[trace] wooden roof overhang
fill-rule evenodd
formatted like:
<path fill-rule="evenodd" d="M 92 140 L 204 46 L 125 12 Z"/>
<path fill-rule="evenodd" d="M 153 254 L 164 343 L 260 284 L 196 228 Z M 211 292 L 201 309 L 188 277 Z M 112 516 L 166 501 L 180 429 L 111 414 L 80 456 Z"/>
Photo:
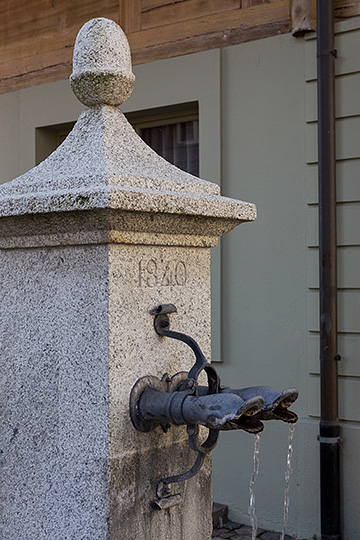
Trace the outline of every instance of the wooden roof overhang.
<path fill-rule="evenodd" d="M 70 74 L 73 45 L 77 32 L 84 23 L 94 17 L 106 17 L 120 23 L 128 37 L 131 47 L 133 64 L 137 64 L 240 43 L 291 31 L 296 17 L 303 18 L 303 11 L 314 12 L 315 0 L 76 0 L 1 0 L 0 9 L 0 94 L 35 85 L 67 78 Z M 337 0 L 338 15 L 350 15 L 359 7 L 360 1 Z"/>

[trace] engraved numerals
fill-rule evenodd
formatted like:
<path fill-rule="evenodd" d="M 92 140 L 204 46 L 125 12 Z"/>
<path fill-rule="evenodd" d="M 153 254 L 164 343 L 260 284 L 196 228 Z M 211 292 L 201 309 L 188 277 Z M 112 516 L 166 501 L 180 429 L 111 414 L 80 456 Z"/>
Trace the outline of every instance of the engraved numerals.
<path fill-rule="evenodd" d="M 187 280 L 187 269 L 185 263 L 182 261 L 160 261 L 154 258 L 146 260 L 140 260 L 138 267 L 138 283 L 140 287 L 160 287 L 177 286 L 181 287 L 185 285 Z"/>

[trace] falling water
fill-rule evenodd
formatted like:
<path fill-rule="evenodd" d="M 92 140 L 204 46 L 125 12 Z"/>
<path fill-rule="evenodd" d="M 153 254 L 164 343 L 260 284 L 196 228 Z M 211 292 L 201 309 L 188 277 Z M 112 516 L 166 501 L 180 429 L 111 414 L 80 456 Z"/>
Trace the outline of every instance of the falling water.
<path fill-rule="evenodd" d="M 249 513 L 252 526 L 252 540 L 256 540 L 257 528 L 257 522 L 255 512 L 255 502 L 254 487 L 256 479 L 258 475 L 259 468 L 260 446 L 260 434 L 255 434 L 254 439 L 254 447 L 253 466 L 253 470 L 250 481 L 249 498 Z"/>
<path fill-rule="evenodd" d="M 296 423 L 289 423 L 289 431 L 288 446 L 286 466 L 285 477 L 284 503 L 283 518 L 283 526 L 281 535 L 279 540 L 284 540 L 285 536 L 285 533 L 288 521 L 289 505 L 290 501 L 289 492 L 290 484 L 291 466 L 291 462 L 293 451 L 293 440 L 295 428 Z"/>

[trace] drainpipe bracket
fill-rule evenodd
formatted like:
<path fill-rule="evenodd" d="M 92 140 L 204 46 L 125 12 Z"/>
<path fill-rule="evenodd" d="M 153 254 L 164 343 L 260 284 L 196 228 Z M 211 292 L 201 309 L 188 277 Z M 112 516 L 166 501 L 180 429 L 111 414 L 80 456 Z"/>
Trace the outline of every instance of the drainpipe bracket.
<path fill-rule="evenodd" d="M 342 438 L 340 436 L 338 437 L 323 437 L 319 435 L 318 434 L 317 439 L 321 444 L 339 444 L 342 442 Z"/>

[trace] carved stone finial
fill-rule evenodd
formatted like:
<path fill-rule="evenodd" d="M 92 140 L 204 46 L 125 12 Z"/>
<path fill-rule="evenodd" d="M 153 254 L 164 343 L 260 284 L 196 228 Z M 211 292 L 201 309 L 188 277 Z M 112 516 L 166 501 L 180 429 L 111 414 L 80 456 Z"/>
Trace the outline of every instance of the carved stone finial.
<path fill-rule="evenodd" d="M 82 103 L 90 107 L 98 105 L 121 105 L 131 94 L 135 80 L 132 70 L 130 50 L 127 38 L 118 24 L 111 20 L 104 18 L 95 18 L 83 25 L 77 36 L 74 49 L 73 62 L 73 72 L 70 77 L 70 81 L 73 92 Z"/>

